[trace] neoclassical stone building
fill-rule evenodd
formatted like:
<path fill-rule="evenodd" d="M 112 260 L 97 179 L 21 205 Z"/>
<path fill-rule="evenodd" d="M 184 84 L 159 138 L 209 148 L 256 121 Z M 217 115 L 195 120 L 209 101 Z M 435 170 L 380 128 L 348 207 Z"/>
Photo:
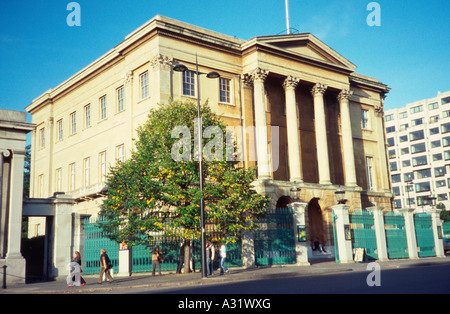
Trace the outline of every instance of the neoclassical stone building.
<path fill-rule="evenodd" d="M 391 195 L 387 164 L 383 120 L 383 99 L 390 88 L 376 79 L 356 73 L 356 66 L 310 33 L 254 37 L 249 40 L 241 40 L 161 16 L 157 16 L 126 37 L 120 44 L 64 82 L 35 99 L 26 109 L 31 115 L 36 128 L 32 133 L 31 198 L 48 198 L 56 192 L 64 192 L 74 198 L 73 212 L 82 215 L 96 215 L 99 210 L 105 176 L 109 166 L 130 156 L 137 127 L 145 121 L 149 110 L 170 99 L 197 100 L 196 84 L 200 84 L 200 98 L 202 103 L 206 101 L 229 125 L 247 130 L 252 126 L 256 131 L 256 141 L 252 140 L 251 132 L 244 133 L 244 166 L 256 165 L 258 170 L 257 190 L 272 196 L 273 206 L 284 207 L 291 201 L 289 190 L 295 185 L 301 188 L 300 199 L 307 204 L 307 233 L 310 238 L 317 237 L 330 246 L 333 242 L 330 207 L 336 204 L 334 192 L 340 187 L 346 191 L 347 204 L 354 210 L 376 205 L 391 210 Z M 203 75 L 195 77 L 196 59 L 201 73 L 214 71 L 220 74 L 219 79 L 210 79 Z M 181 73 L 173 70 L 176 64 L 186 65 L 190 71 Z"/>

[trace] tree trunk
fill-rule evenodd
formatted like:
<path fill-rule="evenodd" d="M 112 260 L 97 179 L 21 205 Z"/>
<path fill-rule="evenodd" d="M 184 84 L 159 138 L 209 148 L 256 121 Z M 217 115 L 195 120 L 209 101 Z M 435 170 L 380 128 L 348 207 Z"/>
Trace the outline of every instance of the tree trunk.
<path fill-rule="evenodd" d="M 190 269 L 191 251 L 191 241 L 187 240 L 186 239 L 186 244 L 184 247 L 184 273 L 187 274 L 189 273 Z"/>

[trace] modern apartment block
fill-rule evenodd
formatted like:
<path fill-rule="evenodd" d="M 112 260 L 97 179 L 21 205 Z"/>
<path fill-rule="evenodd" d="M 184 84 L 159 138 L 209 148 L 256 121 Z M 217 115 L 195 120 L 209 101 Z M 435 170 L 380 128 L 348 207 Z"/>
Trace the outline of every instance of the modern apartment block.
<path fill-rule="evenodd" d="M 450 166 L 450 91 L 439 93 L 436 97 L 418 101 L 408 104 L 402 108 L 385 111 L 385 124 L 392 189 L 394 196 L 394 208 L 415 207 L 416 212 L 420 212 L 429 205 L 428 197 L 432 195 L 437 198 L 436 203 L 443 203 L 446 209 L 450 209 Z"/>

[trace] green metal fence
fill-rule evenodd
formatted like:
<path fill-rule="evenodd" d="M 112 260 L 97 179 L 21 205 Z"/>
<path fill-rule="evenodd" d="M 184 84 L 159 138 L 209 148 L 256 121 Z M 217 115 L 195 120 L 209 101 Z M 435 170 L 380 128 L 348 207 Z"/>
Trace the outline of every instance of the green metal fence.
<path fill-rule="evenodd" d="M 434 237 L 432 228 L 432 224 L 431 215 L 423 213 L 414 215 L 415 229 L 416 236 L 418 249 L 418 253 L 419 257 L 427 257 L 436 256 Z"/>
<path fill-rule="evenodd" d="M 295 238 L 293 224 L 293 213 L 291 209 L 287 208 L 278 208 L 276 209 L 268 210 L 265 217 L 258 222 L 259 228 L 255 233 L 254 243 L 256 260 L 256 265 L 265 265 L 292 264 L 296 262 L 295 247 Z"/>
<path fill-rule="evenodd" d="M 404 216 L 401 214 L 391 212 L 387 212 L 384 216 L 387 249 L 388 257 L 391 259 L 409 258 L 407 241 Z"/>
<path fill-rule="evenodd" d="M 113 265 L 114 272 L 118 272 L 118 256 L 119 244 L 106 238 L 105 235 L 99 227 L 95 224 L 99 221 L 97 218 L 84 218 L 84 250 L 82 258 L 83 262 L 82 270 L 84 274 L 94 274 L 100 272 L 100 250 L 105 249 Z"/>
<path fill-rule="evenodd" d="M 364 248 L 366 253 L 366 258 L 369 260 L 374 260 L 378 259 L 377 246 L 375 230 L 374 225 L 374 220 L 372 212 L 364 210 L 354 210 L 349 217 L 350 223 L 350 227 L 352 234 L 352 244 L 353 248 Z"/>

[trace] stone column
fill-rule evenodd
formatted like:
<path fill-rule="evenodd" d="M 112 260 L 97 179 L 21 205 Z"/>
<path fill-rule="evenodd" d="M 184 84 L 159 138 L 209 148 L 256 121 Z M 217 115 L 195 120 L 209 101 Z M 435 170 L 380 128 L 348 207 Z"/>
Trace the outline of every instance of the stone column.
<path fill-rule="evenodd" d="M 308 253 L 307 242 L 299 242 L 299 230 L 298 226 L 305 226 L 305 210 L 308 203 L 298 202 L 294 202 L 287 205 L 293 209 L 293 225 L 295 237 L 295 243 L 296 261 L 297 265 L 310 265 L 308 258 Z"/>
<path fill-rule="evenodd" d="M 311 90 L 314 100 L 315 129 L 317 154 L 319 175 L 319 184 L 331 184 L 330 175 L 329 160 L 327 138 L 326 124 L 325 113 L 324 101 L 323 96 L 327 88 L 327 86 L 318 82 Z"/>
<path fill-rule="evenodd" d="M 445 257 L 442 235 L 443 230 L 442 229 L 442 222 L 440 219 L 440 210 L 435 208 L 433 208 L 426 211 L 430 214 L 431 214 L 434 239 L 435 243 L 436 257 Z M 438 233 L 438 229 L 440 229 L 440 234 Z"/>
<path fill-rule="evenodd" d="M 254 234 L 250 232 L 244 232 L 242 235 L 242 264 L 244 268 L 251 268 L 255 267 L 256 263 L 255 251 L 254 244 Z"/>
<path fill-rule="evenodd" d="M 387 247 L 385 228 L 384 221 L 383 211 L 384 207 L 373 206 L 366 209 L 373 213 L 374 221 L 374 225 L 376 237 L 378 256 L 378 260 L 383 261 L 388 260 Z"/>
<path fill-rule="evenodd" d="M 254 90 L 255 129 L 256 135 L 257 158 L 258 174 L 258 179 L 263 180 L 267 180 L 271 179 L 270 170 L 270 157 L 268 147 L 268 140 L 267 125 L 264 80 L 268 77 L 269 71 L 258 68 L 251 74 L 253 80 Z"/>
<path fill-rule="evenodd" d="M 296 100 L 295 89 L 301 79 L 292 76 L 288 76 L 284 81 L 283 86 L 285 90 L 286 106 L 287 139 L 288 145 L 289 163 L 290 177 L 290 181 L 295 182 L 303 182 L 302 176 L 300 156 L 300 150 L 299 131 L 297 109 Z"/>
<path fill-rule="evenodd" d="M 352 128 L 350 114 L 349 103 L 349 99 L 353 93 L 349 90 L 343 90 L 339 93 L 338 98 L 340 105 L 341 123 L 342 141 L 343 145 L 342 150 L 344 162 L 345 172 L 345 186 L 357 186 L 354 155 L 353 142 Z"/>
<path fill-rule="evenodd" d="M 340 204 L 332 206 L 335 231 L 336 237 L 334 240 L 334 245 L 338 247 L 337 252 L 339 259 L 340 263 L 349 263 L 353 262 L 352 244 L 351 239 L 346 239 L 346 226 L 350 226 L 349 217 L 349 205 Z"/>
<path fill-rule="evenodd" d="M 399 211 L 403 213 L 405 221 L 405 225 L 407 241 L 409 256 L 409 258 L 413 259 L 417 259 L 418 257 L 417 241 L 415 232 L 414 213 L 413 215 L 414 209 L 415 208 L 400 208 Z"/>

